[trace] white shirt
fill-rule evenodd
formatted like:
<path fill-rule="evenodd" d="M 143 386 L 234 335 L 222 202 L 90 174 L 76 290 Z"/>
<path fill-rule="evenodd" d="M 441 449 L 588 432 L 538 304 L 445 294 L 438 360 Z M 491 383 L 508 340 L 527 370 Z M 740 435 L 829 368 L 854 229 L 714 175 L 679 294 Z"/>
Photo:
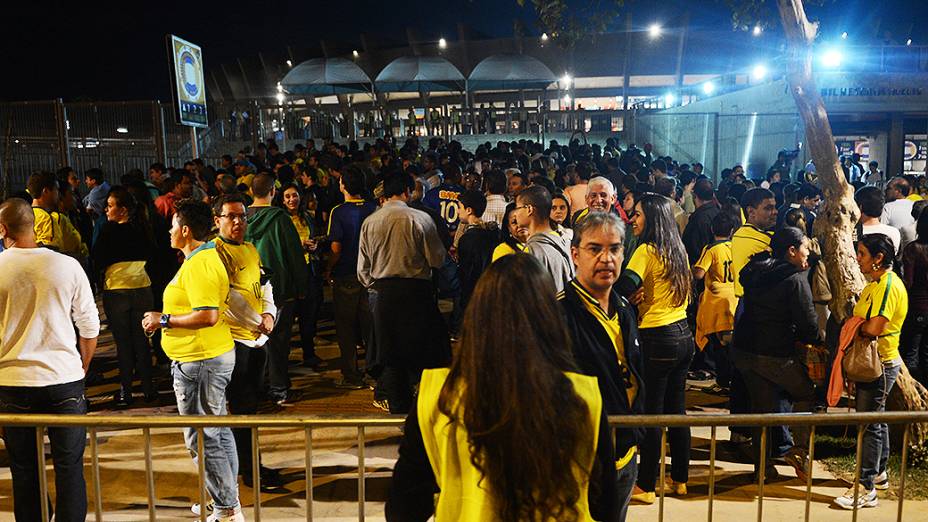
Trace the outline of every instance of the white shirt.
<path fill-rule="evenodd" d="M 911 214 L 914 201 L 903 198 L 888 202 L 884 206 L 883 213 L 880 219 L 882 223 L 886 224 L 898 229 L 915 221 Z"/>
<path fill-rule="evenodd" d="M 44 248 L 13 248 L 0 252 L 0 362 L 0 386 L 41 387 L 83 380 L 84 373 L 75 333 L 75 325 L 80 336 L 89 340 L 99 335 L 99 315 L 88 280 L 81 266 L 75 259 Z"/>
<path fill-rule="evenodd" d="M 862 226 L 862 231 L 863 235 L 874 234 L 882 234 L 887 236 L 893 243 L 896 253 L 900 252 L 901 242 L 901 235 L 899 230 L 889 225 L 881 224 L 874 225 L 866 225 Z"/>

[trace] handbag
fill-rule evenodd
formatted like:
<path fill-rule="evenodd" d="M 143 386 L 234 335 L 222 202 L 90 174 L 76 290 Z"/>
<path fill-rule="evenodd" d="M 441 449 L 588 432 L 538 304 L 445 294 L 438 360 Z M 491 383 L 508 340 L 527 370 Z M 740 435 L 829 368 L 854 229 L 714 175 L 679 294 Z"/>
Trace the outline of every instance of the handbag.
<path fill-rule="evenodd" d="M 882 376 L 883 372 L 883 366 L 879 353 L 877 343 L 877 339 L 866 340 L 858 337 L 851 344 L 845 352 L 842 362 L 842 368 L 845 379 L 855 382 L 871 382 Z"/>
<path fill-rule="evenodd" d="M 815 386 L 824 386 L 826 383 L 827 372 L 830 361 L 830 353 L 827 347 L 821 344 L 815 344 L 797 343 L 797 350 L 800 360 L 805 366 L 809 377 Z"/>

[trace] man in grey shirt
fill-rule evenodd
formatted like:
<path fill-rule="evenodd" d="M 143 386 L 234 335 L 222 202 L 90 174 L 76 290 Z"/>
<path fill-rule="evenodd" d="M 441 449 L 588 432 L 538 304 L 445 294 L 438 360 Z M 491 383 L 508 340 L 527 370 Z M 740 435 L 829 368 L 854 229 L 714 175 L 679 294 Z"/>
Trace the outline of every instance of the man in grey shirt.
<path fill-rule="evenodd" d="M 552 202 L 552 197 L 546 188 L 536 185 L 523 190 L 516 199 L 516 206 L 514 212 L 519 225 L 527 228 L 529 232 L 529 238 L 526 244 L 525 252 L 537 258 L 550 273 L 554 281 L 557 292 L 563 291 L 565 287 L 575 276 L 574 266 L 571 259 L 569 242 L 552 230 L 550 217 Z"/>
<path fill-rule="evenodd" d="M 384 205 L 362 222 L 358 262 L 358 280 L 369 289 L 376 345 L 375 365 L 383 368 L 378 380 L 378 388 L 387 398 L 390 413 L 407 413 L 413 402 L 413 389 L 423 369 L 447 365 L 450 361 L 450 343 L 445 323 L 439 311 L 432 279 L 432 270 L 440 267 L 444 261 L 446 252 L 433 221 L 426 213 L 410 208 L 407 204 L 414 182 L 407 174 L 398 173 L 386 176 L 383 183 Z"/>

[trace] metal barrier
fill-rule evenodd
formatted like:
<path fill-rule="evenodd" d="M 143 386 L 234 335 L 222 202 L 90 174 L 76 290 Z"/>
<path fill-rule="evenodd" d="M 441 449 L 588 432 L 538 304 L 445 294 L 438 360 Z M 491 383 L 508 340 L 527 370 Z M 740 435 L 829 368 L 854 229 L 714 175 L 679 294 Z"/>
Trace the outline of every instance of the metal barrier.
<path fill-rule="evenodd" d="M 101 428 L 141 428 L 144 440 L 145 469 L 149 521 L 157 520 L 153 470 L 151 428 L 195 428 L 198 436 L 198 455 L 203 456 L 203 429 L 209 427 L 251 428 L 253 469 L 254 521 L 261 521 L 259 458 L 259 428 L 300 428 L 304 430 L 305 446 L 306 520 L 311 521 L 313 517 L 312 465 L 313 455 L 312 433 L 314 429 L 342 427 L 358 428 L 358 498 L 359 520 L 364 521 L 365 514 L 365 429 L 373 427 L 400 427 L 405 419 L 400 416 L 354 417 L 342 416 L 320 417 L 276 416 L 95 416 L 35 414 L 25 415 L 2 414 L 0 418 L 0 427 L 35 427 L 41 498 L 47 498 L 46 467 L 44 448 L 44 429 L 48 427 L 87 427 L 90 441 L 95 517 L 98 522 L 103 520 L 97 432 Z M 814 458 L 816 428 L 821 426 L 852 425 L 857 426 L 856 463 L 854 479 L 855 501 L 858 496 L 864 426 L 871 423 L 904 424 L 906 428 L 903 438 L 897 512 L 897 521 L 902 521 L 906 467 L 908 455 L 908 425 L 928 422 L 928 412 L 867 412 L 861 413 L 812 414 L 683 415 L 611 416 L 608 422 L 615 428 L 644 427 L 660 427 L 662 441 L 658 484 L 664 484 L 667 428 L 678 427 L 711 427 L 707 521 L 712 522 L 715 493 L 716 427 L 761 427 L 759 470 L 764 470 L 768 428 L 772 426 L 810 426 L 809 463 L 810 469 Z M 206 507 L 205 468 L 204 458 L 198 458 L 199 502 Z M 758 473 L 757 520 L 763 521 L 764 473 Z M 804 519 L 808 521 L 810 516 L 812 471 L 807 472 Z M 658 521 L 664 518 L 664 488 L 660 488 Z M 48 519 L 48 504 L 42 501 L 43 518 Z M 200 520 L 205 521 L 207 517 L 206 509 L 201 509 Z M 856 502 L 851 520 L 857 520 Z"/>

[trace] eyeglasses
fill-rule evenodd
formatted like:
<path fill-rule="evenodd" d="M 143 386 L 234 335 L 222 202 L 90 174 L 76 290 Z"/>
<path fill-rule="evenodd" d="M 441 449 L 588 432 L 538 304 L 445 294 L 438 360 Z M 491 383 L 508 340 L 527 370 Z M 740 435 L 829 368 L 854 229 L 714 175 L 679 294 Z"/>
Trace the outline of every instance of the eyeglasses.
<path fill-rule="evenodd" d="M 217 217 L 226 218 L 234 222 L 237 220 L 242 223 L 247 223 L 248 219 L 247 214 L 222 214 Z"/>
<path fill-rule="evenodd" d="M 623 245 L 619 244 L 616 244 L 605 247 L 594 243 L 593 245 L 581 246 L 579 248 L 588 252 L 594 257 L 600 257 L 604 252 L 608 252 L 607 258 L 616 259 L 620 256 L 623 251 Z"/>
<path fill-rule="evenodd" d="M 527 204 L 525 205 L 515 206 L 512 211 L 516 211 L 524 208 L 528 208 L 533 206 L 534 205 Z"/>

